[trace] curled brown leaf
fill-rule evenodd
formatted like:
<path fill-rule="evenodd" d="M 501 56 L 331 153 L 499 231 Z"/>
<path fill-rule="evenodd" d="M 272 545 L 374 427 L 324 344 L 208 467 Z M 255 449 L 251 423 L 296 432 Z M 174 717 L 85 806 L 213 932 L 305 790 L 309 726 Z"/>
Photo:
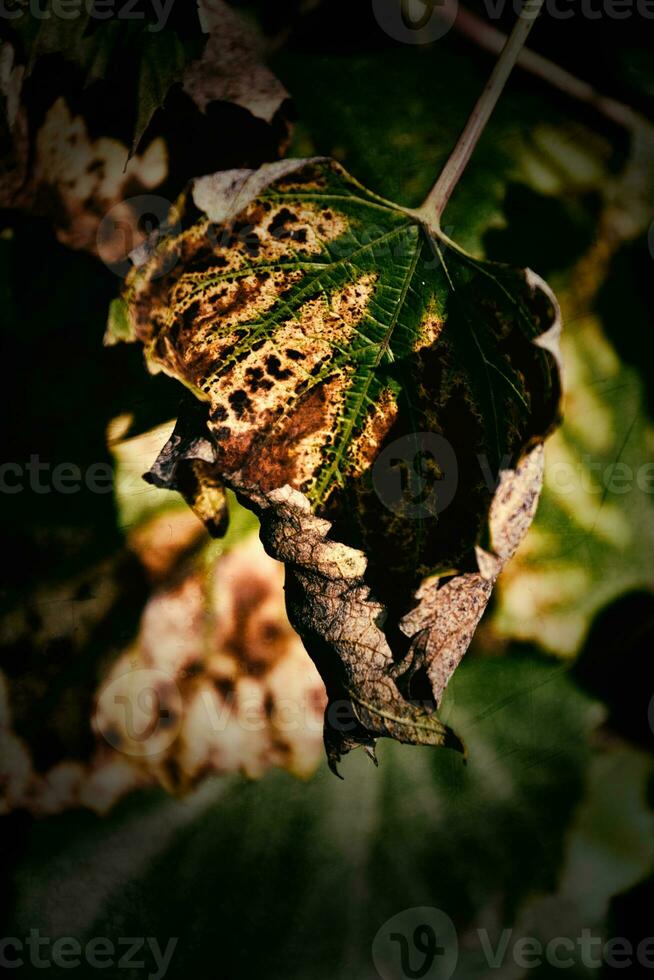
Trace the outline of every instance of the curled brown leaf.
<path fill-rule="evenodd" d="M 115 333 L 142 341 L 151 367 L 181 379 L 191 393 L 174 433 L 146 479 L 179 490 L 188 467 L 201 463 L 213 483 L 230 487 L 262 520 L 262 539 L 270 554 L 286 563 L 288 613 L 321 673 L 330 698 L 324 733 L 331 764 L 357 743 L 372 750 L 379 735 L 426 744 L 462 746 L 435 715 L 443 690 L 468 646 L 500 572 L 530 525 L 542 483 L 542 442 L 558 421 L 560 390 L 558 354 L 559 309 L 550 288 L 532 272 L 478 261 L 411 213 L 371 194 L 331 160 L 283 161 L 257 171 L 231 171 L 198 180 L 175 214 L 182 230 L 156 240 L 137 256 Z"/>

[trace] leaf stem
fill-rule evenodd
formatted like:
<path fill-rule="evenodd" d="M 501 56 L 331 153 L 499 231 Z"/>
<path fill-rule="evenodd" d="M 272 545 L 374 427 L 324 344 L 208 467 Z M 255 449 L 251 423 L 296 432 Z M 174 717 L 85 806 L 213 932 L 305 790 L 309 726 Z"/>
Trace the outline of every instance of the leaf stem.
<path fill-rule="evenodd" d="M 422 216 L 434 230 L 439 230 L 441 216 L 477 144 L 531 30 L 541 10 L 544 0 L 526 0 L 513 29 L 504 46 L 487 84 L 477 102 L 446 164 L 420 209 Z"/>

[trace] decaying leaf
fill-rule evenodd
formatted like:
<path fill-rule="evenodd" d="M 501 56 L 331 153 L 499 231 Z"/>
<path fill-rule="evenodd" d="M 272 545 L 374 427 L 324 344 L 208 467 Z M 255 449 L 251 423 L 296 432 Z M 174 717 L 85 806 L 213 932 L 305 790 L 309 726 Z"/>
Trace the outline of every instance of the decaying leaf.
<path fill-rule="evenodd" d="M 203 113 L 213 101 L 227 101 L 243 107 L 269 124 L 289 94 L 279 80 L 263 63 L 255 32 L 249 29 L 243 18 L 222 0 L 201 0 L 199 6 L 201 22 L 209 37 L 201 58 L 189 65 L 183 77 L 183 89 Z"/>
<path fill-rule="evenodd" d="M 134 102 L 124 107 L 125 117 L 130 119 L 131 129 L 129 144 L 135 151 L 154 112 L 163 105 L 172 86 L 181 80 L 185 69 L 201 52 L 205 42 L 197 11 L 189 11 L 186 29 L 182 35 L 173 27 L 148 23 L 145 16 L 130 18 L 94 17 L 88 6 L 71 17 L 61 17 L 48 0 L 39 16 L 30 10 L 11 20 L 9 27 L 12 41 L 22 53 L 26 79 L 41 68 L 44 59 L 56 58 L 54 78 L 65 62 L 78 73 L 81 89 L 99 83 L 115 83 L 120 76 L 134 84 Z M 53 89 L 55 96 L 63 94 L 64 89 L 60 86 Z M 126 154 L 122 161 L 124 166 L 128 159 Z"/>
<path fill-rule="evenodd" d="M 25 190 L 25 203 L 38 214 L 55 213 L 59 240 L 67 246 L 92 252 L 98 251 L 107 263 L 117 263 L 124 259 L 126 247 L 136 247 L 146 236 L 140 225 L 142 217 L 130 198 L 137 192 L 136 207 L 144 200 L 140 195 L 150 193 L 164 181 L 168 172 L 168 155 L 163 139 L 158 139 L 149 144 L 143 154 L 132 156 L 126 167 L 126 147 L 120 140 L 104 137 L 92 140 L 83 116 L 72 114 L 64 98 L 59 98 L 48 111 L 34 141 L 34 156 L 29 185 Z M 112 209 L 114 237 L 111 241 L 99 234 L 103 216 Z"/>
<path fill-rule="evenodd" d="M 283 568 L 267 556 L 256 536 L 251 535 L 215 561 L 193 565 L 184 576 L 154 594 L 145 607 L 136 644 L 119 658 L 99 689 L 94 726 L 99 736 L 128 757 L 140 774 L 141 783 L 155 780 L 176 791 L 186 791 L 209 773 L 242 772 L 256 778 L 273 765 L 283 766 L 301 777 L 313 773 L 320 759 L 320 722 L 325 700 L 320 679 L 286 617 L 283 594 Z M 115 693 L 126 693 L 136 712 L 132 719 Z M 151 686 L 156 692 L 155 698 L 142 696 Z M 98 756 L 106 762 L 106 751 Z"/>
<path fill-rule="evenodd" d="M 280 109 L 290 96 L 264 63 L 255 32 L 237 12 L 218 0 L 201 0 L 175 16 L 185 18 L 185 30 L 180 32 L 173 23 L 154 31 L 144 20 L 93 20 L 87 12 L 65 21 L 51 13 L 38 19 L 26 14 L 8 25 L 12 39 L 0 48 L 0 128 L 4 133 L 0 155 L 0 199 L 5 207 L 29 211 L 52 219 L 59 239 L 68 246 L 98 254 L 108 264 L 120 263 L 147 235 L 148 226 L 177 194 L 189 176 L 227 165 L 273 158 L 288 139 L 290 128 Z M 223 126 L 222 112 L 229 102 L 251 113 L 252 130 L 242 123 Z M 76 74 L 73 95 L 61 84 L 63 66 Z M 34 99 L 32 72 L 37 74 L 41 101 Z M 122 105 L 119 123 L 106 105 Z M 155 189 L 162 198 L 148 197 Z"/>
<path fill-rule="evenodd" d="M 477 261 L 420 217 L 367 191 L 332 160 L 285 161 L 254 171 L 232 171 L 197 180 L 174 216 L 184 228 L 141 249 L 125 294 L 132 336 L 143 343 L 150 367 L 179 378 L 195 396 L 148 478 L 162 486 L 179 486 L 179 474 L 198 460 L 262 518 L 262 539 L 270 554 L 286 562 L 288 614 L 323 676 L 330 697 L 324 735 L 332 765 L 356 743 L 372 748 L 379 735 L 428 744 L 460 744 L 433 713 L 486 605 L 494 580 L 531 522 L 542 480 L 542 440 L 557 422 L 560 387 L 556 350 L 559 328 L 558 304 L 548 287 L 533 272 Z M 125 306 L 120 306 L 120 336 L 125 337 Z"/>
<path fill-rule="evenodd" d="M 12 710 L 26 695 L 25 688 L 0 672 L 0 814 L 23 808 L 42 815 L 81 806 L 104 813 L 127 793 L 139 787 L 158 784 L 179 793 L 188 791 L 207 775 L 241 772 L 255 779 L 273 766 L 280 766 L 300 777 L 311 776 L 321 759 L 321 719 L 325 705 L 324 689 L 318 674 L 288 622 L 284 607 L 283 568 L 266 554 L 256 536 L 251 533 L 223 555 L 184 561 L 188 540 L 183 511 L 175 508 L 140 526 L 129 546 L 142 555 L 158 587 L 145 604 L 137 637 L 109 667 L 101 671 L 85 723 L 88 734 L 78 748 L 44 766 L 43 753 Z M 168 548 L 178 545 L 173 575 L 164 576 L 161 521 L 168 522 Z M 61 617 L 62 602 L 49 602 L 52 614 Z M 43 701 L 47 680 L 38 692 Z"/>

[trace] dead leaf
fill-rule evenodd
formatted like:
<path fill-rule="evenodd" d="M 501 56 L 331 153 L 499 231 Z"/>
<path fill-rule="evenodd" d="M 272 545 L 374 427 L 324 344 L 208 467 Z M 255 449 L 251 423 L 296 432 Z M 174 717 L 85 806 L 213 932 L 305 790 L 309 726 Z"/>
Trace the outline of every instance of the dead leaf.
<path fill-rule="evenodd" d="M 34 162 L 29 192 L 32 197 L 31 208 L 37 213 L 56 213 L 59 240 L 71 248 L 100 253 L 107 263 L 124 261 L 126 249 L 135 248 L 147 235 L 139 226 L 142 216 L 137 209 L 143 195 L 157 188 L 166 178 L 168 171 L 168 158 L 165 143 L 160 139 L 152 142 L 141 155 L 133 156 L 126 167 L 125 147 L 119 140 L 104 137 L 94 140 L 90 138 L 84 118 L 71 112 L 64 98 L 60 98 L 50 108 L 36 136 Z M 98 235 L 103 218 L 112 209 L 112 225 L 116 232 L 113 241 L 106 241 Z"/>
<path fill-rule="evenodd" d="M 287 563 L 289 615 L 322 673 L 332 704 L 350 703 L 357 722 L 347 733 L 327 722 L 326 739 L 332 763 L 355 743 L 371 747 L 379 734 L 428 744 L 457 744 L 433 713 L 451 673 L 465 651 L 499 572 L 531 522 L 542 480 L 541 443 L 558 421 L 560 387 L 557 348 L 560 327 L 557 303 L 549 288 L 532 272 L 479 261 L 421 222 L 420 216 L 381 199 L 358 184 L 332 160 L 283 161 L 257 171 L 233 171 L 198 180 L 175 214 L 185 231 L 156 239 L 140 252 L 125 295 L 129 316 L 128 333 L 143 342 L 150 367 L 177 376 L 196 397 L 148 477 L 161 486 L 179 487 L 178 475 L 196 459 L 260 515 L 266 549 Z M 124 305 L 118 333 L 125 337 Z"/>
<path fill-rule="evenodd" d="M 103 813 L 134 788 L 158 784 L 175 793 L 187 792 L 208 775 L 241 772 L 256 779 L 273 766 L 281 766 L 302 779 L 312 775 L 321 759 L 321 721 L 326 699 L 321 679 L 289 624 L 284 607 L 283 567 L 266 555 L 256 535 L 251 534 L 223 556 L 180 564 L 146 602 L 136 640 L 102 673 L 93 698 L 93 714 L 86 722 L 95 734 L 90 754 L 62 758 L 44 770 L 38 763 L 38 752 L 13 719 L 10 702 L 25 696 L 16 683 L 8 685 L 0 672 L 0 814 L 23 808 L 38 814 L 57 813 L 79 805 Z M 188 539 L 184 527 L 176 542 L 181 557 Z M 155 573 L 161 575 L 160 552 L 155 551 Z M 148 531 L 145 524 L 140 544 L 146 543 Z"/>
<path fill-rule="evenodd" d="M 201 57 L 189 65 L 183 76 L 183 89 L 203 113 L 213 101 L 231 102 L 244 108 L 269 124 L 289 95 L 283 85 L 265 65 L 255 31 L 247 25 L 243 17 L 221 0 L 201 0 L 199 5 L 201 22 L 209 37 Z"/>
<path fill-rule="evenodd" d="M 3 206 L 49 217 L 62 244 L 94 253 L 120 274 L 127 255 L 145 239 L 154 220 L 160 220 L 190 175 L 200 174 L 231 161 L 274 156 L 288 141 L 291 127 L 279 111 L 289 94 L 264 63 L 255 32 L 243 17 L 220 0 L 200 0 L 195 32 L 183 39 L 171 28 L 152 33 L 135 23 L 97 22 L 92 33 L 84 32 L 89 16 L 63 21 L 54 15 L 39 22 L 23 17 L 28 65 L 16 64 L 15 48 L 8 42 L 0 48 L 0 128 L 6 130 L 0 153 L 0 196 Z M 72 108 L 60 87 L 60 64 L 53 56 L 75 66 L 79 76 L 75 93 L 86 107 L 83 114 Z M 53 93 L 44 114 L 33 110 L 28 89 L 22 85 L 25 74 L 38 67 L 43 71 L 38 90 Z M 238 105 L 252 115 L 252 127 L 230 123 L 222 133 L 218 103 Z M 125 58 L 137 65 L 135 91 L 125 91 L 112 73 Z M 123 101 L 125 129 L 119 137 L 113 116 L 103 122 L 107 102 Z M 180 126 L 195 114 L 195 130 L 180 135 Z"/>
<path fill-rule="evenodd" d="M 143 611 L 140 632 L 135 644 L 113 666 L 100 687 L 94 724 L 100 744 L 107 736 L 113 749 L 129 757 L 145 782 L 155 780 L 175 791 L 186 791 L 209 773 L 243 772 L 254 778 L 262 775 L 272 764 L 282 766 L 303 777 L 313 772 L 320 757 L 320 719 L 325 702 L 321 681 L 288 622 L 284 608 L 283 568 L 266 555 L 255 534 L 215 561 L 194 566 L 176 582 L 170 583 L 151 598 Z M 132 720 L 115 694 L 121 684 L 132 705 L 143 710 L 143 718 Z M 155 688 L 156 698 L 141 698 L 141 675 Z"/>

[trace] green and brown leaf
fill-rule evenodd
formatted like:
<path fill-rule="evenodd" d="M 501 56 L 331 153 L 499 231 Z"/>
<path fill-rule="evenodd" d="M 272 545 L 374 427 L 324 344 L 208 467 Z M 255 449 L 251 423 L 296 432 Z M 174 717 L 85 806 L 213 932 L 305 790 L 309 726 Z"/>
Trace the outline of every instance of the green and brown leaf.
<path fill-rule="evenodd" d="M 560 387 L 556 350 L 560 320 L 554 295 L 533 272 L 478 261 L 425 223 L 421 214 L 395 206 L 362 187 L 332 160 L 287 160 L 255 171 L 229 171 L 198 180 L 174 213 L 186 229 L 141 249 L 125 294 L 132 336 L 143 343 L 150 366 L 180 379 L 195 397 L 148 478 L 184 490 L 180 476 L 192 467 L 233 489 L 262 519 L 262 538 L 270 554 L 286 562 L 288 614 L 322 673 L 332 709 L 344 701 L 354 712 L 346 731 L 327 711 L 325 731 L 331 762 L 357 743 L 372 748 L 378 735 L 427 744 L 459 744 L 433 712 L 481 617 L 497 575 L 519 543 L 534 514 L 542 478 L 542 440 L 557 422 Z M 119 306 L 120 336 L 125 337 L 125 306 Z"/>

